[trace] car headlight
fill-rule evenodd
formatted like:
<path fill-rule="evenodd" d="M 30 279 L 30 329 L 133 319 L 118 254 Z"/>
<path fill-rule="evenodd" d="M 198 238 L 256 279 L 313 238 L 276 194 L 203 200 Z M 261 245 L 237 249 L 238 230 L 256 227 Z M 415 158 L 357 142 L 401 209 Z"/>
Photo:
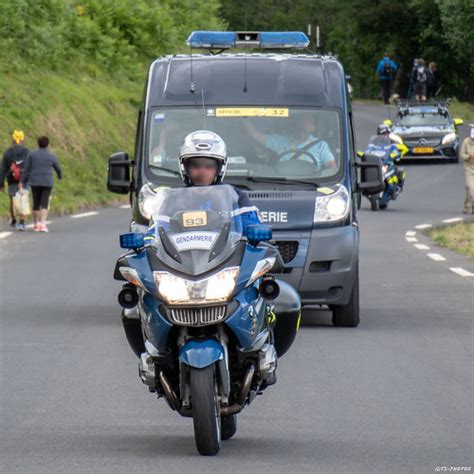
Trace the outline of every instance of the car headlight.
<path fill-rule="evenodd" d="M 146 288 L 139 276 L 137 271 L 135 269 L 128 267 L 119 267 L 119 271 L 122 276 L 130 283 L 145 290 L 146 290 Z"/>
<path fill-rule="evenodd" d="M 389 137 L 391 141 L 399 144 L 403 144 L 403 140 L 402 139 L 399 135 L 392 132 L 392 133 L 389 134 Z"/>
<path fill-rule="evenodd" d="M 263 276 L 271 270 L 275 264 L 276 258 L 274 257 L 270 257 L 261 260 L 257 263 L 253 271 L 249 280 L 248 279 L 247 287 L 253 283 L 261 277 Z"/>
<path fill-rule="evenodd" d="M 444 136 L 442 143 L 443 145 L 446 144 L 454 142 L 456 138 L 456 134 L 453 132 L 451 132 Z"/>
<path fill-rule="evenodd" d="M 196 281 L 182 278 L 168 272 L 158 271 L 154 271 L 154 277 L 157 288 L 160 295 L 166 303 L 173 305 L 194 305 L 225 302 L 230 298 L 234 290 L 239 272 L 239 267 L 229 267 L 205 279 Z"/>
<path fill-rule="evenodd" d="M 152 189 L 149 184 L 145 184 L 141 189 L 138 196 L 138 204 L 140 212 L 145 219 L 150 219 L 152 215 L 154 206 L 154 200 L 156 193 Z"/>
<path fill-rule="evenodd" d="M 326 196 L 317 196 L 314 215 L 314 223 L 329 222 L 336 222 L 346 218 L 350 209 L 350 201 L 351 203 L 349 192 L 345 186 L 341 185 L 337 191 L 334 194 Z"/>

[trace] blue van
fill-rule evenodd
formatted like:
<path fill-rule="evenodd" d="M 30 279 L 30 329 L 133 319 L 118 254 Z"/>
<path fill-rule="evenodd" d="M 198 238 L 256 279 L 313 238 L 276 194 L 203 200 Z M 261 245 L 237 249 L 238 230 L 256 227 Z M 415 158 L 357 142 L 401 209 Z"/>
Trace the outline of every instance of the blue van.
<path fill-rule="evenodd" d="M 188 39 L 188 45 L 206 52 L 174 55 L 159 58 L 150 65 L 138 118 L 134 159 L 124 152 L 116 153 L 109 160 L 108 189 L 114 192 L 130 194 L 132 209 L 132 231 L 142 231 L 150 216 L 146 205 L 159 186 L 174 187 L 183 186 L 178 165 L 178 148 L 187 134 L 198 129 L 209 129 L 219 134 L 226 142 L 229 155 L 225 182 L 246 191 L 250 199 L 260 210 L 262 221 L 273 226 L 273 237 L 286 265 L 277 278 L 285 280 L 299 292 L 303 305 L 324 305 L 332 309 L 334 326 L 356 327 L 359 322 L 359 233 L 357 215 L 361 193 L 378 193 L 383 186 L 380 162 L 369 157 L 362 161 L 357 158 L 354 141 L 353 118 L 343 66 L 335 57 L 318 55 L 307 50 L 308 38 L 301 32 L 193 32 Z"/>

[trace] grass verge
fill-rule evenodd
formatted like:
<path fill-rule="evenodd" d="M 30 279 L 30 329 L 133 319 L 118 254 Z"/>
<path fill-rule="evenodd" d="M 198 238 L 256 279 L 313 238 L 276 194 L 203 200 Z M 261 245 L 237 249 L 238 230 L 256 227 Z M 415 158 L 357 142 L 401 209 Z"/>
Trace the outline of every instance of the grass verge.
<path fill-rule="evenodd" d="M 432 230 L 426 233 L 434 242 L 440 246 L 471 257 L 474 257 L 474 222 L 469 222 L 467 223 L 461 223 L 449 226 L 441 227 Z"/>

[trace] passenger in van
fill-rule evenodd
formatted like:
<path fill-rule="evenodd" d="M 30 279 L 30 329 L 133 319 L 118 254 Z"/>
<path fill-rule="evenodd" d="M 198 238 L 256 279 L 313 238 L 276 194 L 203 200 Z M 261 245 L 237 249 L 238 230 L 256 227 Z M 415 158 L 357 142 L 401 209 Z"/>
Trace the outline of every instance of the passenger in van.
<path fill-rule="evenodd" d="M 176 122 L 168 122 L 161 126 L 161 129 L 158 135 L 159 140 L 157 145 L 152 150 L 150 154 L 150 164 L 158 166 L 163 166 L 170 157 L 176 157 L 181 143 L 183 134 L 182 130 Z"/>
<path fill-rule="evenodd" d="M 317 174 L 322 175 L 328 174 L 326 170 L 332 170 L 337 168 L 337 164 L 334 156 L 328 144 L 325 140 L 319 139 L 316 134 L 316 122 L 313 114 L 301 113 L 297 115 L 294 124 L 294 133 L 290 136 L 279 134 L 266 134 L 253 127 L 249 121 L 244 121 L 244 125 L 252 138 L 262 145 L 280 155 L 280 161 L 287 161 L 291 159 L 297 159 L 312 162 L 316 167 Z M 305 151 L 311 154 L 299 153 L 295 150 Z M 285 150 L 289 152 L 284 154 Z"/>

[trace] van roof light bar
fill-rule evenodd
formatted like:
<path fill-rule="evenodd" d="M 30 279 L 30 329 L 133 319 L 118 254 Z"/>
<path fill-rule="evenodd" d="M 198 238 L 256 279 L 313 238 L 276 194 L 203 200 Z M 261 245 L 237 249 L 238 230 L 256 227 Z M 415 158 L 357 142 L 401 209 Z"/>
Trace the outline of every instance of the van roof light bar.
<path fill-rule="evenodd" d="M 288 49 L 305 49 L 309 44 L 309 40 L 305 33 L 301 32 L 232 32 L 210 31 L 193 31 L 187 39 L 188 46 L 192 48 L 205 49 L 227 49 L 231 48 Z"/>

